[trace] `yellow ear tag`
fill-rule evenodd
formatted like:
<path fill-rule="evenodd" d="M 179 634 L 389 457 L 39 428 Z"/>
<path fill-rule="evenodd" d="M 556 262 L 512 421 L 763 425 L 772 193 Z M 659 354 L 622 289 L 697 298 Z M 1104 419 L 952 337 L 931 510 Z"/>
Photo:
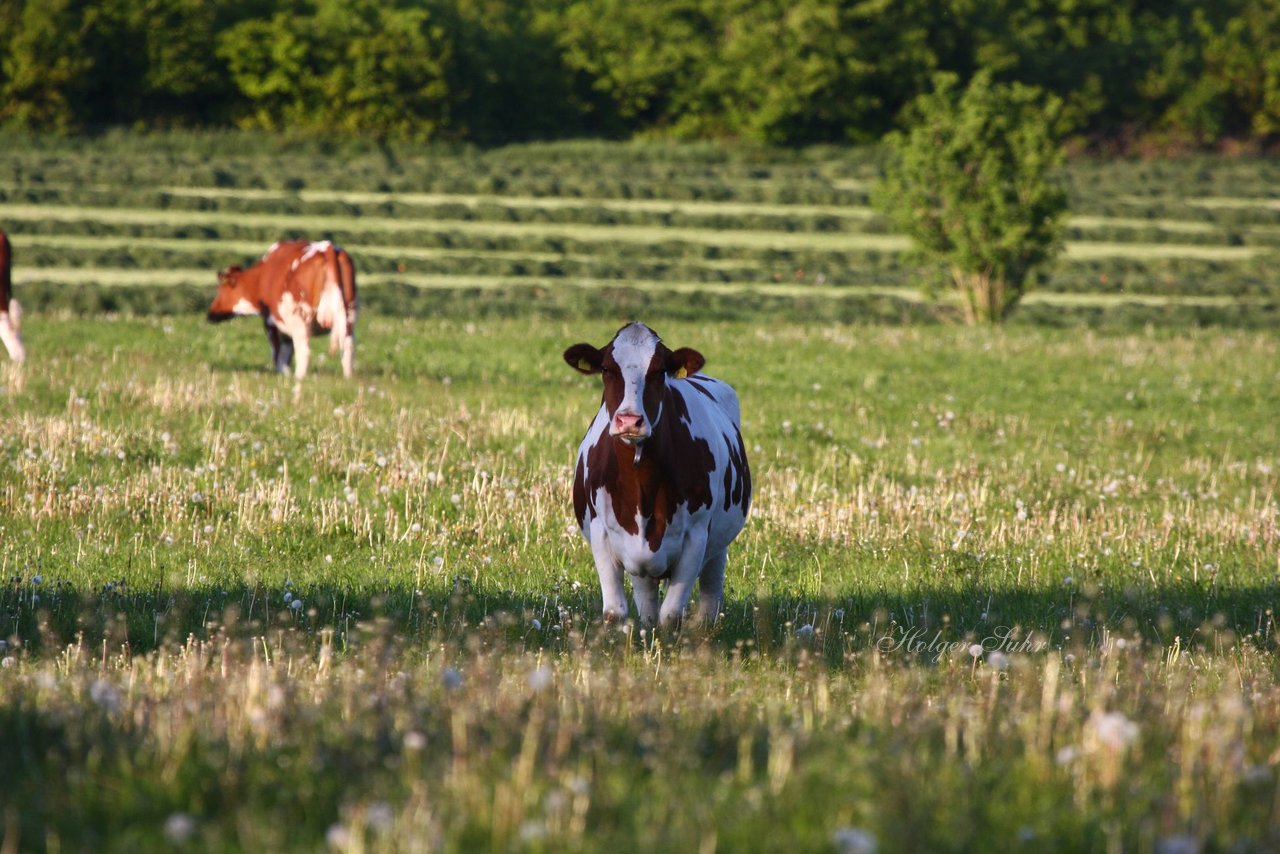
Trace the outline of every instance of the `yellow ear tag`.
<path fill-rule="evenodd" d="M 590 372 L 593 370 L 592 366 L 590 362 L 584 358 L 578 361 L 577 366 L 581 371 L 586 372 Z"/>
<path fill-rule="evenodd" d="M 680 367 L 675 373 L 674 375 L 676 379 L 685 379 L 688 375 L 688 370 L 684 367 Z"/>

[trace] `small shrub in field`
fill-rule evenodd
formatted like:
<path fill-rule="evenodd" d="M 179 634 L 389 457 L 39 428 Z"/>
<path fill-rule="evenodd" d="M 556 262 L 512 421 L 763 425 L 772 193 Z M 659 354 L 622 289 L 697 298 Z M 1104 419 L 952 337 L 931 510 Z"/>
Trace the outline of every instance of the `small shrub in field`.
<path fill-rule="evenodd" d="M 891 159 L 874 201 L 914 242 L 925 257 L 946 267 L 963 298 L 966 318 L 971 324 L 1001 322 L 1021 297 L 1030 269 L 1052 258 L 1061 244 L 1062 221 L 1067 207 L 1065 191 L 1052 180 L 1051 173 L 1063 160 L 1051 126 L 1061 103 L 1027 86 L 995 84 L 988 74 L 978 74 L 966 89 L 958 90 L 955 75 L 938 75 L 935 92 L 920 97 L 913 105 L 913 124 L 908 132 L 890 135 Z"/>

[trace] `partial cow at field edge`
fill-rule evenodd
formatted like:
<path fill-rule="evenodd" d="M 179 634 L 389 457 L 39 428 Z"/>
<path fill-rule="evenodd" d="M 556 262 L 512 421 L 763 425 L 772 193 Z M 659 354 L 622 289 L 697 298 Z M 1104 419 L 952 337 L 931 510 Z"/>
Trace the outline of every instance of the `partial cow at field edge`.
<path fill-rule="evenodd" d="M 4 231 L 0 229 L 0 338 L 13 361 L 20 363 L 25 360 L 25 350 L 19 331 L 21 316 L 21 309 L 17 300 L 12 297 L 11 260 L 11 246 L 8 238 Z"/>
<path fill-rule="evenodd" d="M 209 322 L 224 321 L 236 316 L 261 315 L 270 345 L 275 370 L 284 374 L 295 357 L 294 375 L 300 380 L 307 374 L 310 358 L 310 337 L 332 333 L 330 353 L 340 350 L 344 377 L 351 377 L 354 365 L 354 343 L 357 302 L 354 264 L 346 251 L 329 241 L 290 241 L 273 244 L 260 261 L 247 269 L 233 266 L 219 273 L 217 294 L 208 312 Z"/>

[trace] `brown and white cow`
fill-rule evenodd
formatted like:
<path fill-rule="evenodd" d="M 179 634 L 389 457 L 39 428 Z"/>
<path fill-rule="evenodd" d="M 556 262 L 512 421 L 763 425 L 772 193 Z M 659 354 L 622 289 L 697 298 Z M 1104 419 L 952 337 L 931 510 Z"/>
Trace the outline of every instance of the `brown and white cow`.
<path fill-rule="evenodd" d="M 0 229 L 0 338 L 13 361 L 20 363 L 25 360 L 25 350 L 19 333 L 21 310 L 17 300 L 12 297 L 11 262 L 11 246 L 6 234 Z"/>
<path fill-rule="evenodd" d="M 233 266 L 219 273 L 217 294 L 208 312 L 209 322 L 224 321 L 236 316 L 257 315 L 262 317 L 271 348 L 275 370 L 285 374 L 296 352 L 295 376 L 300 379 L 306 375 L 309 365 L 311 336 L 332 333 L 330 352 L 340 349 L 343 375 L 350 378 L 354 363 L 354 341 L 357 304 L 354 266 L 347 252 L 329 241 L 290 241 L 273 244 L 260 261 L 247 269 Z"/>
<path fill-rule="evenodd" d="M 579 448 L 573 487 L 574 509 L 583 533 L 590 544 L 601 583 L 604 616 L 610 620 L 624 619 L 628 613 L 623 574 L 630 576 L 636 607 L 642 623 L 672 625 L 681 621 L 696 579 L 699 587 L 699 620 L 713 623 L 721 610 L 727 549 L 745 525 L 751 498 L 750 474 L 741 432 L 738 396 L 728 384 L 699 373 L 706 360 L 690 348 L 668 349 L 653 330 L 639 322 L 624 326 L 602 350 L 582 342 L 565 350 L 564 361 L 583 374 L 603 374 L 603 401 Z M 665 581 L 666 591 L 659 609 L 659 583 Z"/>

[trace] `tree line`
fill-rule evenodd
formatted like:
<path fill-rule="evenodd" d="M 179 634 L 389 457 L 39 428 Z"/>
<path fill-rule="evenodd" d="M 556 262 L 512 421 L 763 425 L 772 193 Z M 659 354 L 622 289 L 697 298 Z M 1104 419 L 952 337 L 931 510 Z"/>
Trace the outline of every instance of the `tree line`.
<path fill-rule="evenodd" d="M 904 123 L 903 110 L 943 72 L 1035 87 L 1062 99 L 1057 131 L 1101 145 L 1152 139 L 1202 147 L 1228 140 L 1269 141 L 1280 132 L 1280 4 L 1272 0 L 218 0 L 0 0 L 0 125 L 71 133 L 110 127 L 253 127 L 293 133 L 372 136 L 392 140 L 457 140 L 484 144 L 581 136 L 739 139 L 779 145 L 873 142 Z"/>

